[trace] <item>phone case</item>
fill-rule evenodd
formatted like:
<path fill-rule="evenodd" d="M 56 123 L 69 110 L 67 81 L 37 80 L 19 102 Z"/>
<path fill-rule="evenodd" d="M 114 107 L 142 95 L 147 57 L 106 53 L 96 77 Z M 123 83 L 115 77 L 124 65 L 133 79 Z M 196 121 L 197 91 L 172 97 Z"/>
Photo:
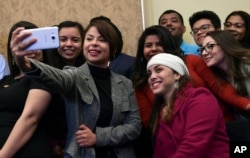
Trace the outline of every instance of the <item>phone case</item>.
<path fill-rule="evenodd" d="M 29 40 L 33 38 L 37 39 L 37 41 L 25 50 L 38 50 L 47 49 L 58 48 L 59 46 L 59 40 L 58 27 L 43 27 L 45 28 L 28 29 L 23 31 L 30 31 L 33 33 L 22 41 L 24 41 L 24 42 Z"/>

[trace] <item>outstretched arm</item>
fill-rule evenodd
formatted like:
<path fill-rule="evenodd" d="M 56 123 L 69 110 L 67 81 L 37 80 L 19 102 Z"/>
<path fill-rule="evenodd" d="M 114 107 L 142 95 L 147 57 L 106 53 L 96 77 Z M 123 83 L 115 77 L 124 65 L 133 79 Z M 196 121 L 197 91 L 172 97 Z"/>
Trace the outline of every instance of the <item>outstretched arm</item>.
<path fill-rule="evenodd" d="M 51 94 L 46 91 L 39 89 L 31 89 L 26 100 L 25 106 L 23 111 L 21 115 L 17 121 L 10 134 L 4 145 L 0 151 L 0 158 L 10 158 L 14 156 L 29 140 L 31 138 L 39 123 L 41 118 L 46 110 L 49 104 L 51 99 Z"/>
<path fill-rule="evenodd" d="M 20 27 L 15 30 L 12 34 L 11 42 L 10 46 L 12 51 L 13 56 L 15 59 L 16 63 L 21 70 L 25 75 L 29 75 L 29 77 L 35 79 L 46 87 L 50 89 L 52 89 L 58 91 L 60 90 L 60 93 L 66 92 L 64 91 L 70 90 L 74 84 L 75 76 L 73 70 L 64 71 L 45 64 L 41 62 L 35 60 L 30 59 L 29 60 L 27 56 L 30 54 L 34 54 L 34 51 L 25 51 L 25 49 L 31 45 L 36 42 L 36 39 L 32 39 L 26 42 L 22 42 L 25 38 L 31 34 L 31 32 L 26 31 L 28 32 L 21 33 L 21 31 L 25 29 Z"/>

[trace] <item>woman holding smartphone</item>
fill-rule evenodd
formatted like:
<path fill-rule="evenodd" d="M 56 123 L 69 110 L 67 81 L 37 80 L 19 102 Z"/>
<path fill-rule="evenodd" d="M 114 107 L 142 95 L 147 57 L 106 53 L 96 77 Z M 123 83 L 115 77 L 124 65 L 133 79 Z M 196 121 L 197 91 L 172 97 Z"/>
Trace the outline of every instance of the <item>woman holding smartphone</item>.
<path fill-rule="evenodd" d="M 135 156 L 132 145 L 134 140 L 139 136 L 141 128 L 141 122 L 138 108 L 134 92 L 131 81 L 123 76 L 113 73 L 108 67 L 108 62 L 112 59 L 119 49 L 119 38 L 117 34 L 116 27 L 111 21 L 104 17 L 96 17 L 91 20 L 85 31 L 83 51 L 87 62 L 78 68 L 60 70 L 39 62 L 25 58 L 25 54 L 31 53 L 24 50 L 37 40 L 33 39 L 26 43 L 22 43 L 22 39 L 30 35 L 29 33 L 23 34 L 19 33 L 24 29 L 18 28 L 13 34 L 11 48 L 20 68 L 30 77 L 38 81 L 48 88 L 59 92 L 64 96 L 65 102 L 68 125 L 68 132 L 65 150 L 65 157 L 72 157 L 76 158 L 83 157 L 97 158 L 101 157 L 118 158 L 134 158 Z"/>

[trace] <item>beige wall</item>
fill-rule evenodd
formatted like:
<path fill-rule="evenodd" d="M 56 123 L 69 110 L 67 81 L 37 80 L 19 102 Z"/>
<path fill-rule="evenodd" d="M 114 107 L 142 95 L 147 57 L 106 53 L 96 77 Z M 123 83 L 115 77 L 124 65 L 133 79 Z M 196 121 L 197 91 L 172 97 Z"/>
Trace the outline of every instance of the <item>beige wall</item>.
<path fill-rule="evenodd" d="M 83 24 L 85 28 L 91 18 L 97 16 L 103 15 L 108 17 L 118 26 L 121 31 L 123 35 L 124 45 L 123 51 L 128 54 L 135 55 L 136 51 L 138 37 L 140 36 L 142 29 L 141 1 L 137 0 L 25 0 L 21 1 L 17 0 L 0 0 L 0 7 L 1 5 L 0 14 L 0 52 L 6 56 L 6 49 L 8 34 L 10 27 L 16 22 L 20 20 L 27 20 L 36 24 L 41 27 L 46 26 L 50 26 L 58 23 L 65 20 L 71 20 L 78 21 Z"/>
<path fill-rule="evenodd" d="M 185 25 L 187 29 L 186 33 L 184 35 L 184 39 L 190 43 L 194 43 L 192 38 L 190 34 L 189 35 L 190 29 L 188 19 L 194 12 L 204 10 L 211 10 L 217 13 L 221 19 L 222 24 L 223 24 L 226 17 L 231 11 L 238 10 L 242 10 L 246 11 L 250 14 L 250 1 L 248 0 L 242 0 L 238 1 L 234 0 L 209 0 L 205 1 L 199 0 L 144 0 L 145 20 L 145 26 L 147 27 L 156 24 L 158 24 L 158 19 L 162 12 L 163 12 L 168 9 L 173 9 L 181 13 L 185 21 Z"/>

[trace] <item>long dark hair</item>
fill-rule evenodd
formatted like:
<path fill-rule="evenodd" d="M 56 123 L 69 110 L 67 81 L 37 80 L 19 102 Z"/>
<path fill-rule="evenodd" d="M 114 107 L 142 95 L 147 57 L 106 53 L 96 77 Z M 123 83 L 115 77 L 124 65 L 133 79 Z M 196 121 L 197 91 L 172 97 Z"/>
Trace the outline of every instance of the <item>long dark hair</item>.
<path fill-rule="evenodd" d="M 160 96 L 156 96 L 153 106 L 152 111 L 149 122 L 149 128 L 151 129 L 152 137 L 154 137 L 155 136 L 158 125 L 158 120 L 163 118 L 160 118 L 161 110 L 166 106 L 168 106 L 168 108 L 166 112 L 166 116 L 162 119 L 166 122 L 167 122 L 171 121 L 173 113 L 173 107 L 174 109 L 173 103 L 174 105 L 174 100 L 178 97 L 185 98 L 185 92 L 184 88 L 190 80 L 190 79 L 189 75 L 186 75 L 186 74 L 182 76 L 181 77 L 178 82 L 179 87 L 175 89 L 172 96 L 171 96 L 170 100 L 166 101 Z M 173 69 L 174 73 L 176 73 L 178 72 L 175 72 Z"/>
<path fill-rule="evenodd" d="M 245 78 L 250 78 L 250 73 L 246 66 L 250 64 L 250 50 L 243 47 L 235 38 L 230 32 L 226 31 L 211 31 L 213 32 L 208 32 L 207 35 L 214 39 L 217 43 L 222 49 L 225 52 L 227 60 L 228 61 L 227 66 L 229 71 L 227 72 L 222 73 L 222 70 L 221 70 L 217 68 L 213 68 L 214 72 L 224 78 L 225 78 L 225 73 L 226 73 L 234 79 L 235 83 L 235 87 L 239 94 L 244 95 L 246 95 L 246 87 L 244 83 Z"/>
<path fill-rule="evenodd" d="M 157 25 L 155 25 L 145 29 L 145 30 L 141 35 L 138 42 L 137 52 L 134 65 L 134 70 L 133 83 L 135 88 L 143 88 L 147 83 L 147 79 L 148 79 L 146 67 L 148 62 L 144 57 L 144 46 L 147 36 L 151 35 L 155 35 L 159 37 L 160 41 L 165 52 L 173 54 L 183 58 L 183 53 L 179 47 L 178 46 L 172 35 L 165 27 Z"/>
<path fill-rule="evenodd" d="M 47 54 L 49 57 L 49 65 L 50 65 L 57 68 L 62 69 L 63 69 L 63 67 L 67 65 L 67 64 L 64 58 L 58 53 L 58 49 L 50 49 L 52 50 L 47 50 Z M 59 31 L 59 33 L 62 28 L 75 28 L 79 31 L 82 42 L 81 45 L 83 45 L 84 35 L 84 28 L 79 22 L 75 21 L 71 21 L 67 20 L 62 22 L 58 25 L 54 25 L 57 26 L 58 26 Z M 70 66 L 73 66 L 78 67 L 82 65 L 85 61 L 85 60 L 84 56 L 82 50 L 80 54 L 78 55 L 74 63 L 75 64 Z"/>

